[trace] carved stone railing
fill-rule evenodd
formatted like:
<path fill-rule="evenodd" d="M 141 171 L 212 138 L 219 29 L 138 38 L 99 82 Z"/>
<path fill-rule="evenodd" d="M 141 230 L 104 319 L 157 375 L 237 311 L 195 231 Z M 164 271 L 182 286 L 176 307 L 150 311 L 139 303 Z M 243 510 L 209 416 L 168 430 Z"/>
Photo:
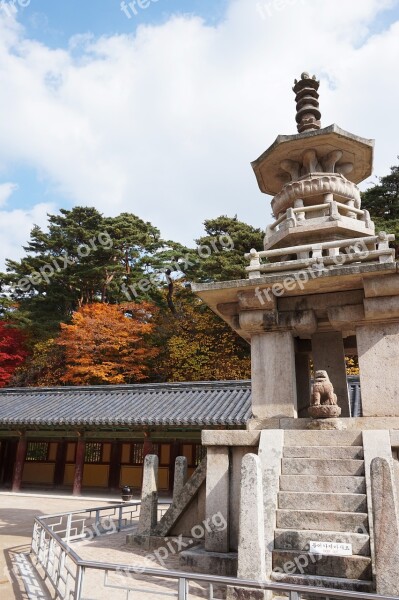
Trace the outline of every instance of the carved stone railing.
<path fill-rule="evenodd" d="M 303 269 L 315 267 L 320 269 L 358 262 L 369 262 L 390 263 L 395 261 L 395 251 L 389 247 L 389 242 L 394 241 L 396 236 L 381 231 L 377 236 L 372 236 L 296 246 L 258 252 L 254 248 L 244 257 L 250 260 L 250 266 L 246 268 L 250 278 L 260 277 L 262 273 L 269 273 L 283 271 Z M 262 259 L 266 259 L 271 262 L 262 263 Z"/>
<path fill-rule="evenodd" d="M 346 217 L 363 223 L 365 229 L 374 232 L 374 224 L 371 218 L 368 210 L 357 208 L 354 204 L 354 200 L 348 200 L 345 204 L 331 199 L 320 204 L 305 206 L 302 200 L 295 200 L 294 207 L 287 208 L 285 212 L 280 213 L 279 217 L 270 225 L 266 228 L 265 244 L 269 244 L 273 236 L 282 230 L 308 225 L 312 225 L 312 219 L 317 218 L 317 224 L 320 225 L 320 219 L 324 219 L 327 221 L 341 221 Z"/>
<path fill-rule="evenodd" d="M 320 198 L 321 201 L 329 202 L 332 198 L 331 195 L 345 203 L 350 202 L 353 207 L 360 209 L 361 205 L 361 198 L 359 189 L 356 185 L 345 178 L 342 174 L 332 173 L 311 173 L 295 181 L 285 184 L 281 191 L 273 198 L 272 203 L 273 214 L 277 219 L 280 214 L 288 209 L 293 207 L 295 202 L 300 201 L 306 206 L 308 199 Z"/>

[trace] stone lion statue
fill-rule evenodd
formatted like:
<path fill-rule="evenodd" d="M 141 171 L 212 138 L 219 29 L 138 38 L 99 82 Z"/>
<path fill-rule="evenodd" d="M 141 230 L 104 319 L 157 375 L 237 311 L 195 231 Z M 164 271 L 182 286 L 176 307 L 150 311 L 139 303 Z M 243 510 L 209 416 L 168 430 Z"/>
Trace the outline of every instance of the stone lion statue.
<path fill-rule="evenodd" d="M 316 371 L 315 376 L 312 393 L 311 400 L 311 406 L 333 406 L 337 405 L 337 397 L 334 391 L 333 386 L 326 371 L 320 370 L 321 371 Z"/>

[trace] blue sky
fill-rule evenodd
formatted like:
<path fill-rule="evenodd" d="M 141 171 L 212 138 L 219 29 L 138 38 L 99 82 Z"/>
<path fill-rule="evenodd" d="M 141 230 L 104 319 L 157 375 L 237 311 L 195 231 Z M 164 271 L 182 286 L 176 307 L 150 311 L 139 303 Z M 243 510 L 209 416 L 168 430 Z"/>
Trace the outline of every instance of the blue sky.
<path fill-rule="evenodd" d="M 21 11 L 20 21 L 26 26 L 29 33 L 52 47 L 63 46 L 67 45 L 70 37 L 78 33 L 92 33 L 96 36 L 123 33 L 133 33 L 140 24 L 160 24 L 169 18 L 171 14 L 181 13 L 198 15 L 205 19 L 207 23 L 216 24 L 224 15 L 229 0 L 150 0 L 147 8 L 140 9 L 137 0 L 132 10 L 128 5 L 132 0 L 127 1 L 127 10 L 123 13 L 120 0 L 31 0 L 30 4 Z M 147 2 L 143 0 L 142 6 L 146 6 Z"/>
<path fill-rule="evenodd" d="M 15 18 L 6 17 L 3 5 L 10 0 L 0 0 L 0 272 L 6 257 L 18 258 L 34 223 L 46 227 L 46 213 L 78 205 L 96 206 L 104 215 L 130 211 L 158 226 L 165 237 L 189 244 L 202 233 L 203 220 L 228 213 L 263 229 L 270 220 L 270 198 L 260 195 L 250 163 L 270 145 L 279 133 L 295 133 L 293 79 L 309 69 L 321 78 L 321 107 L 324 126 L 334 122 L 358 135 L 376 139 L 375 175 L 383 175 L 397 162 L 399 125 L 396 115 L 399 102 L 399 81 L 395 76 L 399 54 L 399 0 L 179 0 L 140 0 L 147 8 L 128 9 L 130 20 L 121 9 L 121 0 L 31 0 L 26 8 L 19 6 Z"/>

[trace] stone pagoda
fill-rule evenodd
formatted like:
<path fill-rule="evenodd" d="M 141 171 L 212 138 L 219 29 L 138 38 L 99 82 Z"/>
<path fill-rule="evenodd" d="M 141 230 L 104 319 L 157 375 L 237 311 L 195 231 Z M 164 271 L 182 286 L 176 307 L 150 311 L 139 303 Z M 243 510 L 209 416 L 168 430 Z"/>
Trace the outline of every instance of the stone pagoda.
<path fill-rule="evenodd" d="M 280 136 L 252 165 L 261 191 L 272 196 L 273 223 L 267 227 L 263 249 L 248 249 L 248 279 L 192 286 L 205 303 L 251 345 L 252 369 L 252 417 L 245 431 L 203 431 L 202 442 L 207 448 L 207 460 L 183 487 L 183 481 L 169 511 L 152 531 L 153 535 L 189 535 L 192 526 L 203 521 L 212 525 L 215 514 L 224 519 L 226 528 L 207 527 L 201 544 L 183 552 L 180 560 L 192 570 L 237 576 L 244 579 L 399 595 L 399 529 L 397 499 L 399 484 L 399 273 L 394 251 L 388 246 L 395 236 L 377 232 L 367 210 L 362 209 L 358 184 L 371 174 L 374 142 L 348 133 L 334 124 L 322 129 L 317 79 L 304 72 L 295 84 L 297 134 Z M 359 358 L 362 404 L 362 415 L 351 415 L 344 356 L 353 354 Z M 228 598 L 272 597 L 271 593 L 234 590 L 229 590 Z"/>

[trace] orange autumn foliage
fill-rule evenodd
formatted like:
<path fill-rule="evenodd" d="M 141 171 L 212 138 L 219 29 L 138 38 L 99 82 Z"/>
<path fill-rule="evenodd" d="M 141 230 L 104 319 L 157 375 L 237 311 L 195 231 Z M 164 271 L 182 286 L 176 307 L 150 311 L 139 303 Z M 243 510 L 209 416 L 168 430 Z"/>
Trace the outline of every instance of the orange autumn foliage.
<path fill-rule="evenodd" d="M 65 348 L 66 360 L 66 371 L 62 378 L 63 383 L 75 385 L 119 384 L 139 382 L 146 379 L 148 375 L 148 361 L 158 355 L 158 350 L 151 347 L 147 341 L 147 337 L 153 330 L 152 319 L 157 309 L 152 303 L 144 302 L 140 304 L 130 303 L 111 305 L 101 303 L 86 305 L 75 312 L 70 325 L 61 324 L 61 334 L 57 342 Z"/>

